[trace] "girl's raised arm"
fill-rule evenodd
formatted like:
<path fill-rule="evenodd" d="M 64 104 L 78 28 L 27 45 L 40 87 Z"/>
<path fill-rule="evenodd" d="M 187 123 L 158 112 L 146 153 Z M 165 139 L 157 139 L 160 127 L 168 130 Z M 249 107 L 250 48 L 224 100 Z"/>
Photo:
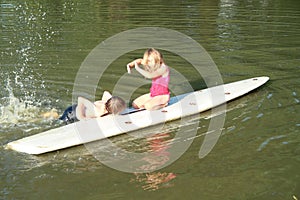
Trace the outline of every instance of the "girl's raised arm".
<path fill-rule="evenodd" d="M 127 66 L 129 66 L 131 68 L 135 67 L 135 63 L 137 63 L 139 65 L 142 63 L 143 59 L 141 58 L 137 59 L 135 59 L 135 60 L 127 64 Z"/>
<path fill-rule="evenodd" d="M 135 63 L 135 69 L 145 77 L 150 79 L 158 77 L 164 75 L 167 70 L 167 67 L 164 65 L 163 64 L 160 68 L 153 72 L 149 72 L 145 70 L 144 70 L 138 66 L 138 63 Z"/>

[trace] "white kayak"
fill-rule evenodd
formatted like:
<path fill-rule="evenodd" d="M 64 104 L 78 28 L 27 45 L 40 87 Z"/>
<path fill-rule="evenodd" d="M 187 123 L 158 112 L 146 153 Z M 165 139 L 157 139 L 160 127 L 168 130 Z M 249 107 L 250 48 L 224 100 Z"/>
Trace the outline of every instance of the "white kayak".
<path fill-rule="evenodd" d="M 257 77 L 248 79 L 209 88 L 177 96 L 171 98 L 168 106 L 159 110 L 152 111 L 144 110 L 133 112 L 129 109 L 128 113 L 120 115 L 111 115 L 77 122 L 50 130 L 8 143 L 6 146 L 7 149 L 11 149 L 17 151 L 36 155 L 58 150 L 99 140 L 147 127 L 178 119 L 205 111 L 213 108 L 239 97 L 244 95 L 266 83 L 269 79 L 269 77 Z"/>

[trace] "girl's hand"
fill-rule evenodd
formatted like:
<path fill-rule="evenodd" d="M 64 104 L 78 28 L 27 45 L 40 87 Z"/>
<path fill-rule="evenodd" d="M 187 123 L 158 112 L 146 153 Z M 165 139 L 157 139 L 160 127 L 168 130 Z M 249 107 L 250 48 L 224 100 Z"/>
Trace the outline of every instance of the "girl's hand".
<path fill-rule="evenodd" d="M 138 64 L 136 63 L 138 62 L 134 62 L 134 65 L 135 69 L 139 68 Z"/>
<path fill-rule="evenodd" d="M 130 64 L 127 64 L 127 71 L 129 75 L 131 73 L 131 69 Z"/>
<path fill-rule="evenodd" d="M 127 64 L 127 71 L 130 75 L 131 71 L 131 68 L 134 68 L 135 67 L 134 63 L 136 62 L 134 61 L 133 61 Z"/>
<path fill-rule="evenodd" d="M 131 68 L 136 68 L 136 65 L 138 65 L 142 63 L 143 59 L 139 58 L 140 59 L 137 59 L 127 64 L 127 72 L 130 73 L 131 73 Z"/>

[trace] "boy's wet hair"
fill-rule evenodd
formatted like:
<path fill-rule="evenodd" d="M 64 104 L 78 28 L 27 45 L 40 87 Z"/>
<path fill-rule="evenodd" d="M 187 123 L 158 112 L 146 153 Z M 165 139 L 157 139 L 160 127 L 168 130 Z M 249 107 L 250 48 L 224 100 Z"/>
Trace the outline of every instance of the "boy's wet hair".
<path fill-rule="evenodd" d="M 122 98 L 115 96 L 111 97 L 105 104 L 106 110 L 107 110 L 109 114 L 118 114 L 123 111 L 126 107 L 126 103 L 125 102 Z"/>

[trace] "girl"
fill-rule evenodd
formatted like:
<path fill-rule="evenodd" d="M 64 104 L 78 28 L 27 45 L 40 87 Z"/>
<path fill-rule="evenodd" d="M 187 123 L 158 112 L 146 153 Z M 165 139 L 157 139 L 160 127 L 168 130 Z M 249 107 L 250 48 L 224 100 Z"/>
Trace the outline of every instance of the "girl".
<path fill-rule="evenodd" d="M 105 91 L 103 95 L 101 100 L 93 102 L 92 102 L 87 99 L 82 97 L 78 97 L 78 104 L 73 105 L 67 108 L 64 113 L 59 119 L 64 121 L 67 123 L 71 123 L 76 121 L 85 119 L 101 117 L 106 115 L 109 114 L 118 114 L 123 111 L 126 107 L 126 105 L 125 101 L 121 98 L 116 96 L 112 96 L 109 92 Z"/>
<path fill-rule="evenodd" d="M 163 59 L 162 54 L 153 48 L 149 48 L 144 54 L 143 59 L 137 59 L 127 64 L 128 73 L 130 73 L 130 68 L 136 67 L 134 68 L 146 78 L 152 79 L 152 85 L 150 89 L 150 93 L 141 96 L 134 100 L 132 106 L 137 109 L 142 108 L 149 110 L 155 110 L 164 107 L 168 104 L 170 97 L 170 93 L 168 87 L 170 77 L 169 72 L 169 67 L 165 64 Z M 143 64 L 143 69 L 138 65 Z"/>

